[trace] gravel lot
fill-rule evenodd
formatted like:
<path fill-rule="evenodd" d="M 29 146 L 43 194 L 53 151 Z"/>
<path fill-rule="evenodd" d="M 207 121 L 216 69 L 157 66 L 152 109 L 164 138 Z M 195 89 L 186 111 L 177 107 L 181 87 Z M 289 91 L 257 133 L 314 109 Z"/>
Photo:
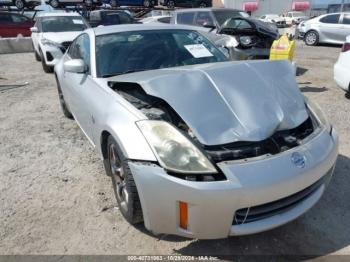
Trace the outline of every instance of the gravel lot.
<path fill-rule="evenodd" d="M 350 154 L 350 130 L 349 125 L 350 101 L 344 97 L 344 92 L 337 88 L 333 80 L 333 66 L 340 52 L 340 47 L 307 47 L 299 42 L 295 58 L 302 74 L 297 78 L 302 92 L 321 105 L 340 135 L 340 153 L 334 177 L 321 201 L 307 213 L 295 221 L 277 229 L 256 235 L 209 241 L 192 240 L 173 236 L 164 235 L 156 237 L 148 233 L 143 226 L 133 227 L 124 220 L 116 207 L 110 180 L 105 176 L 102 163 L 75 122 L 65 119 L 60 110 L 55 83 L 53 75 L 43 73 L 40 63 L 35 62 L 33 54 L 0 55 L 0 126 L 0 254 L 135 254 L 232 255 L 254 254 L 285 255 L 310 255 L 316 257 L 333 254 L 350 254 L 350 188 L 349 184 Z M 4 90 L 3 84 L 23 83 L 27 81 L 30 85 L 12 89 Z"/>

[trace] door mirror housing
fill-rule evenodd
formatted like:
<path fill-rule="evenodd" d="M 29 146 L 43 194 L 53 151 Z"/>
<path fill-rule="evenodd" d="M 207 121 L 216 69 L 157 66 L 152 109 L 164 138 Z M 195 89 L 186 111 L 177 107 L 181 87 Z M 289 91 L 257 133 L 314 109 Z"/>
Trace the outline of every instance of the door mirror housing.
<path fill-rule="evenodd" d="M 64 69 L 66 72 L 75 73 L 86 73 L 87 71 L 87 66 L 82 59 L 71 59 L 73 60 L 69 60 L 65 62 L 64 63 Z"/>
<path fill-rule="evenodd" d="M 39 31 L 37 27 L 31 27 L 30 30 L 32 33 L 38 33 Z"/>
<path fill-rule="evenodd" d="M 203 27 L 208 28 L 213 30 L 217 28 L 216 27 L 213 23 L 209 23 L 207 22 L 203 24 Z"/>

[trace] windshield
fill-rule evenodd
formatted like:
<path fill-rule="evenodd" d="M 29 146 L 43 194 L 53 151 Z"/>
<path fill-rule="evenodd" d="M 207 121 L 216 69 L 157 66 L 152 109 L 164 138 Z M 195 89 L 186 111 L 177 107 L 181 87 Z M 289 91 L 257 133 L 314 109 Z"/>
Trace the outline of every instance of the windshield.
<path fill-rule="evenodd" d="M 214 15 L 220 26 L 226 21 L 231 18 L 236 17 L 244 17 L 246 18 L 250 16 L 246 13 L 242 11 L 226 10 L 221 10 L 219 11 L 213 11 Z"/>
<path fill-rule="evenodd" d="M 96 38 L 96 65 L 98 77 L 107 77 L 115 75 L 133 72 L 189 65 L 227 61 L 225 55 L 203 36 L 194 31 L 186 30 L 150 30 L 148 31 L 143 31 L 123 32 L 98 36 Z"/>
<path fill-rule="evenodd" d="M 43 17 L 42 20 L 42 31 L 45 32 L 58 32 L 77 31 L 81 31 L 86 30 L 87 26 L 82 18 L 83 17 L 75 16 L 58 16 L 56 17 Z"/>

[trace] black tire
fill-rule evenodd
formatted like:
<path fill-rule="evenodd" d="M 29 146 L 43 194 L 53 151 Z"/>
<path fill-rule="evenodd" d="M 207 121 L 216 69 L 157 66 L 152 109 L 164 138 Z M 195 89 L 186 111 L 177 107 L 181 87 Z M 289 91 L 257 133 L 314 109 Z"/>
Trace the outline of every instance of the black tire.
<path fill-rule="evenodd" d="M 64 98 L 60 85 L 56 77 L 56 80 L 58 92 L 59 99 L 61 108 L 63 113 L 66 118 L 70 119 L 74 119 L 73 115 L 71 114 L 70 110 L 69 110 Z"/>
<path fill-rule="evenodd" d="M 57 0 L 50 0 L 49 2 L 50 6 L 54 8 L 58 8 L 60 5 L 59 1 Z"/>
<path fill-rule="evenodd" d="M 310 46 L 314 46 L 318 45 L 319 41 L 319 35 L 315 30 L 311 30 L 307 32 L 304 37 L 304 41 L 306 45 Z"/>
<path fill-rule="evenodd" d="M 24 0 L 13 0 L 13 4 L 15 5 L 18 10 L 23 10 L 25 8 L 25 4 Z"/>
<path fill-rule="evenodd" d="M 104 162 L 107 175 L 111 177 L 112 183 L 113 188 L 118 205 L 119 209 L 126 220 L 131 224 L 135 224 L 139 223 L 143 221 L 143 217 L 141 205 L 136 185 L 127 160 L 120 149 L 120 148 L 115 140 L 112 136 L 109 136 L 107 142 L 107 146 L 106 150 L 107 154 L 107 158 Z"/>
<path fill-rule="evenodd" d="M 41 57 L 40 56 L 37 52 L 37 51 L 34 50 L 35 56 L 36 61 L 40 62 L 41 61 Z"/>
<path fill-rule="evenodd" d="M 147 8 L 150 8 L 152 6 L 151 1 L 152 0 L 144 0 L 143 2 L 143 6 Z"/>
<path fill-rule="evenodd" d="M 52 73 L 54 68 L 52 66 L 48 66 L 45 61 L 45 59 L 43 54 L 40 50 L 40 54 L 42 66 L 45 73 Z"/>
<path fill-rule="evenodd" d="M 173 8 L 175 7 L 175 1 L 171 0 L 169 0 L 167 3 L 167 7 L 172 9 Z"/>

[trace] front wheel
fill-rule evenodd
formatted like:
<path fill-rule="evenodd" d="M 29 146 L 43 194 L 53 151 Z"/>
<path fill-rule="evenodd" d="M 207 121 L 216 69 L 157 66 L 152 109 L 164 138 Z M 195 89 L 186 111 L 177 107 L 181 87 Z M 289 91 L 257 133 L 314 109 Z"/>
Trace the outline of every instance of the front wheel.
<path fill-rule="evenodd" d="M 63 113 L 66 118 L 70 119 L 74 119 L 74 118 L 69 109 L 68 108 L 63 95 L 60 85 L 57 79 L 56 77 L 56 79 L 58 92 L 60 105 Z"/>
<path fill-rule="evenodd" d="M 305 34 L 304 39 L 305 44 L 309 46 L 316 46 L 319 42 L 319 36 L 317 32 L 313 30 L 312 30 L 310 31 L 309 31 Z"/>
<path fill-rule="evenodd" d="M 47 65 L 45 59 L 45 58 L 42 52 L 40 52 L 41 56 L 40 54 L 41 58 L 42 66 L 45 73 L 52 73 L 53 71 L 53 67 Z"/>
<path fill-rule="evenodd" d="M 118 205 L 121 212 L 124 217 L 130 224 L 134 224 L 142 222 L 143 220 L 142 210 L 140 201 L 135 182 L 129 166 L 128 161 L 123 154 L 114 138 L 109 135 L 107 145 L 107 161 L 105 161 L 105 167 L 107 175 L 111 176 L 112 184 L 113 188 Z"/>

